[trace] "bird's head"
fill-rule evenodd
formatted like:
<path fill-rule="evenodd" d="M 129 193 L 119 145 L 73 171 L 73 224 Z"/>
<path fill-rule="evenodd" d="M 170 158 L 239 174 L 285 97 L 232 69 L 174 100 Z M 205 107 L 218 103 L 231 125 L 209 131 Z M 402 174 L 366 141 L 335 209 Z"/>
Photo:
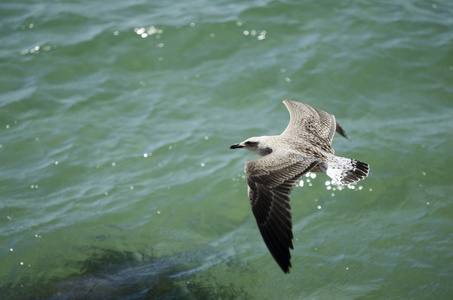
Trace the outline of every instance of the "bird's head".
<path fill-rule="evenodd" d="M 269 147 L 267 141 L 267 137 L 263 136 L 261 137 L 253 137 L 246 140 L 238 144 L 234 144 L 230 146 L 230 149 L 234 149 L 243 148 L 251 151 L 261 156 L 267 155 L 271 153 L 272 153 L 272 148 Z"/>

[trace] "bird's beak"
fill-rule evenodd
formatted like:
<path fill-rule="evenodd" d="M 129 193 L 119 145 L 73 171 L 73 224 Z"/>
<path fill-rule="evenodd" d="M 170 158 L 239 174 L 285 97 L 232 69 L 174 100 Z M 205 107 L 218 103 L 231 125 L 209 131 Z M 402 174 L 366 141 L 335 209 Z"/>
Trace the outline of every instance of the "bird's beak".
<path fill-rule="evenodd" d="M 230 146 L 230 149 L 233 149 L 241 148 L 245 147 L 240 144 L 234 144 Z"/>

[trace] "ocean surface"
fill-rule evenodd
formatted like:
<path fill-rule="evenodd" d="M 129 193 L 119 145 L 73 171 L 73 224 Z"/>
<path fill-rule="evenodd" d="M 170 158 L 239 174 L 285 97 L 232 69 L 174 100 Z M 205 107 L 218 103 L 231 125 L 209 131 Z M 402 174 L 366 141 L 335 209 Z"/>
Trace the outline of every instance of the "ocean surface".
<path fill-rule="evenodd" d="M 453 299 L 453 2 L 445 0 L 367 1 L 232 0 L 158 1 L 8 0 L 0 3 L 0 299 Z M 359 159 L 371 165 L 370 177 L 353 186 L 337 187 L 323 174 L 312 174 L 302 179 L 292 194 L 294 242 L 291 273 L 285 275 L 272 258 L 261 237 L 250 209 L 243 169 L 245 161 L 257 155 L 228 147 L 252 136 L 280 134 L 290 118 L 282 102 L 285 98 L 303 102 L 334 114 L 349 136 L 349 140 L 336 136 L 333 143 L 337 155 Z"/>

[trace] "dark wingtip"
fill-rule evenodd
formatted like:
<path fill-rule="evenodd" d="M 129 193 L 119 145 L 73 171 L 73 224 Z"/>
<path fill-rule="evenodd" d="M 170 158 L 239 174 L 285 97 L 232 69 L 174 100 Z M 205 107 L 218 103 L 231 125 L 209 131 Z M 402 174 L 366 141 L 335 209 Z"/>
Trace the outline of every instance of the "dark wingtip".
<path fill-rule="evenodd" d="M 344 130 L 338 122 L 336 122 L 336 132 L 338 133 L 345 138 L 349 140 L 349 139 Z"/>
<path fill-rule="evenodd" d="M 293 249 L 293 246 L 291 240 L 287 241 L 287 243 L 282 243 L 273 239 L 276 237 L 272 235 L 271 229 L 262 226 L 258 226 L 264 241 L 272 256 L 276 262 L 285 274 L 289 274 L 291 266 L 291 256 L 290 249 Z"/>
<path fill-rule="evenodd" d="M 285 274 L 289 274 L 290 273 L 290 269 L 292 266 L 290 261 L 288 259 L 287 263 L 285 263 L 281 261 L 277 261 L 278 264 L 282 270 Z"/>
<path fill-rule="evenodd" d="M 285 274 L 289 274 L 290 272 L 290 270 L 289 266 L 285 268 L 282 268 L 282 269 Z"/>

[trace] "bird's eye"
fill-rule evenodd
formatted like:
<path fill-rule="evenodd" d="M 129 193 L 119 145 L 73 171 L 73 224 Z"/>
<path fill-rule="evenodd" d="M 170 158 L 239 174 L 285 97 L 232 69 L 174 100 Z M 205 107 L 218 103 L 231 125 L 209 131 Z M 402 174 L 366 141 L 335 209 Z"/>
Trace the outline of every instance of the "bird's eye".
<path fill-rule="evenodd" d="M 256 146 L 258 143 L 259 142 L 247 141 L 245 143 L 246 146 Z"/>

